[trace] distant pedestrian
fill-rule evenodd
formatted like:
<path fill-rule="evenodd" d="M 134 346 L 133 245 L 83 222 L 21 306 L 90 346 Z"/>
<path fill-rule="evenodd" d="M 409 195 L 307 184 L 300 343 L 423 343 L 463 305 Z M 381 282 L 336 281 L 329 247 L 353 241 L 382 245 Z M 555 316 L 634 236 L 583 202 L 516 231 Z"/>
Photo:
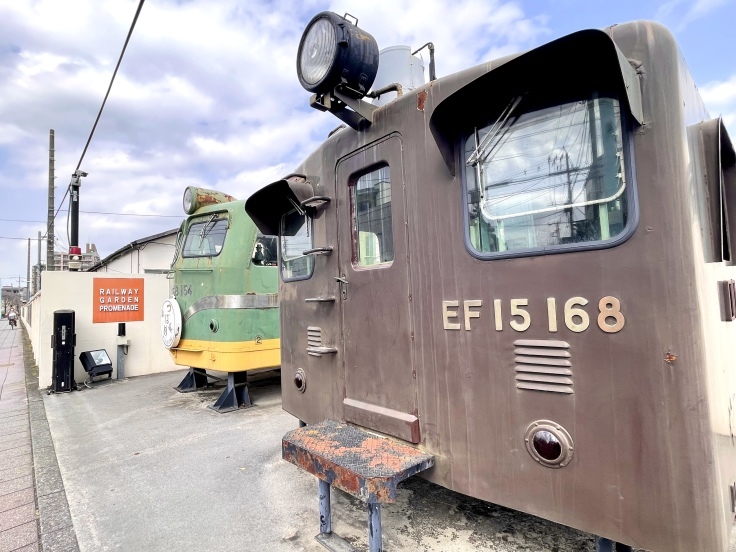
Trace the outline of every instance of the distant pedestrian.
<path fill-rule="evenodd" d="M 13 331 L 15 329 L 17 322 L 17 313 L 14 308 L 11 307 L 11 309 L 8 314 L 9 325 L 13 328 Z"/>

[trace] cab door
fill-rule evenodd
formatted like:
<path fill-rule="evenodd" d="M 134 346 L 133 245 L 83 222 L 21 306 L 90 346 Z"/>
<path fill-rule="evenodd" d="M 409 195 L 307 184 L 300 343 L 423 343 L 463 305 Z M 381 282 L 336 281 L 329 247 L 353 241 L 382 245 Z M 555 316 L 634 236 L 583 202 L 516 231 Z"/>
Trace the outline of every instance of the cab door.
<path fill-rule="evenodd" d="M 335 276 L 340 292 L 344 373 L 344 411 L 347 421 L 415 443 L 420 441 L 412 347 L 412 329 L 409 301 L 411 287 L 408 266 L 408 238 L 401 137 L 392 136 L 360 150 L 341 160 L 337 165 L 338 249 L 339 274 Z"/>

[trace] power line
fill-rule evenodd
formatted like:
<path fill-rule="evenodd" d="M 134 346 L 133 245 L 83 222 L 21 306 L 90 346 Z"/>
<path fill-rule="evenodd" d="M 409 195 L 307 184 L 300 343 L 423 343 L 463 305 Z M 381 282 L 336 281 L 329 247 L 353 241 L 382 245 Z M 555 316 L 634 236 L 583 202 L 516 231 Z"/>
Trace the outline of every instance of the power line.
<path fill-rule="evenodd" d="M 171 215 L 149 214 L 123 213 L 110 212 L 88 211 L 80 211 L 81 213 L 92 214 L 123 216 L 146 217 L 169 218 L 176 218 L 180 219 L 185 217 L 182 215 Z"/>
<path fill-rule="evenodd" d="M 120 216 L 145 217 L 166 218 L 184 218 L 180 215 L 147 214 L 125 213 L 92 211 L 80 210 L 80 213 Z M 11 222 L 34 223 L 42 223 L 47 222 L 42 220 L 9 219 L 0 219 L 0 222 Z M 30 238 L 34 240 L 38 238 Z M 69 210 L 64 210 L 65 212 Z"/>
<path fill-rule="evenodd" d="M 101 106 L 96 118 L 93 126 L 77 165 L 75 171 L 79 169 L 85 156 L 87 150 L 95 131 L 110 92 L 117 73 L 128 45 L 130 39 L 145 0 L 140 0 L 120 55 L 114 71 L 109 85 Z M 55 213 L 51 223 L 50 223 L 44 236 L 47 235 L 52 223 L 56 218 L 59 211 L 70 191 L 70 186 L 68 186 L 63 198 L 58 208 Z"/>
<path fill-rule="evenodd" d="M 132 22 L 118 61 L 114 71 L 108 88 L 104 98 L 100 109 L 79 161 L 75 170 L 79 170 L 101 115 L 104 108 L 113 84 L 114 80 L 119 68 L 128 45 L 131 36 L 145 0 L 140 0 L 139 4 Z"/>

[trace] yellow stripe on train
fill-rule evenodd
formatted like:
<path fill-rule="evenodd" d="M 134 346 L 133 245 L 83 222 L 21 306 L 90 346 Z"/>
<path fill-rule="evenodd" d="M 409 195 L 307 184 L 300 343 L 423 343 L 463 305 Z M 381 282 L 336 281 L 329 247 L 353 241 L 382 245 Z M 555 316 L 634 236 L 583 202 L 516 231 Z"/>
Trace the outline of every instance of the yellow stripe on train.
<path fill-rule="evenodd" d="M 280 339 L 269 339 L 235 342 L 218 342 L 182 339 L 176 348 L 169 350 L 176 365 L 227 372 L 239 372 L 280 366 Z"/>

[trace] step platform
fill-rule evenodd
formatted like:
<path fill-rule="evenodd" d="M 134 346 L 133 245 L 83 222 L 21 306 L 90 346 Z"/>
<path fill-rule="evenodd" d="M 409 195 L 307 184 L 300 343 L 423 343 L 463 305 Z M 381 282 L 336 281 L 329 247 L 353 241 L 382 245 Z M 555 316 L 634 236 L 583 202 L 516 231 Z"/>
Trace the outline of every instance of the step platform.
<path fill-rule="evenodd" d="M 433 456 L 411 446 L 381 437 L 347 424 L 330 420 L 299 428 L 288 432 L 282 439 L 282 458 L 316 476 L 319 481 L 320 533 L 316 538 L 328 549 L 342 552 L 354 549 L 346 542 L 331 532 L 330 488 L 334 486 L 366 502 L 368 507 L 369 552 L 380 552 L 382 548 L 380 504 L 395 502 L 398 483 L 435 465 Z"/>

